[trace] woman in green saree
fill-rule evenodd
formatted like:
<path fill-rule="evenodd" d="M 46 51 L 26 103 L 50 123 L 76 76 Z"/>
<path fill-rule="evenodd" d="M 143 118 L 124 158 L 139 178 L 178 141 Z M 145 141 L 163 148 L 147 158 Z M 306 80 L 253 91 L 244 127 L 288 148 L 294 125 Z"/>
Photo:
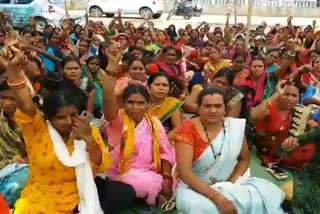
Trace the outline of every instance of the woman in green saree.
<path fill-rule="evenodd" d="M 320 164 L 320 125 L 307 132 L 302 134 L 297 137 L 290 137 L 285 140 L 282 144 L 283 149 L 287 151 L 291 151 L 299 146 L 305 145 L 311 142 L 315 142 L 317 148 L 317 152 L 315 154 L 314 161 L 303 169 L 302 171 L 297 172 L 293 182 L 285 184 L 284 189 L 288 195 L 287 199 L 291 200 L 292 208 L 292 213 L 297 214 L 303 214 L 320 213 L 320 170 L 319 172 Z"/>

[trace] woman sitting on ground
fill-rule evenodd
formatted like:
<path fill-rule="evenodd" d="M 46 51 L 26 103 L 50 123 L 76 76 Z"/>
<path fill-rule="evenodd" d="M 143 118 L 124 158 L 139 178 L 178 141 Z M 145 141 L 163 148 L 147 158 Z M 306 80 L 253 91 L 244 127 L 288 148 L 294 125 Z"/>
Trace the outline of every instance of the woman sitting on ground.
<path fill-rule="evenodd" d="M 315 148 L 314 144 L 308 144 L 284 158 L 281 154 L 281 144 L 289 135 L 290 125 L 296 121 L 291 118 L 293 117 L 294 107 L 299 103 L 300 92 L 299 85 L 295 82 L 278 83 L 277 92 L 268 99 L 251 110 L 251 119 L 256 128 L 255 139 L 255 143 L 257 147 L 259 157 L 261 158 L 263 164 L 266 165 L 277 163 L 278 165 L 293 169 L 300 169 L 313 158 L 315 152 Z"/>
<path fill-rule="evenodd" d="M 8 84 L 13 90 L 13 95 L 16 101 L 18 108 L 14 116 L 15 121 L 22 131 L 28 154 L 30 170 L 30 174 L 27 185 L 22 192 L 21 197 L 15 204 L 15 213 L 19 214 L 32 213 L 73 213 L 76 208 L 82 213 L 95 214 L 102 214 L 103 212 L 100 206 L 97 191 L 93 177 L 95 172 L 103 172 L 107 170 L 112 162 L 99 132 L 96 127 L 90 127 L 89 122 L 90 118 L 81 113 L 86 110 L 86 101 L 85 96 L 81 90 L 77 88 L 70 90 L 55 89 L 57 91 L 51 91 L 48 96 L 44 98 L 43 107 L 43 112 L 46 119 L 42 117 L 40 112 L 34 104 L 29 90 L 26 85 L 26 77 L 20 67 L 24 64 L 25 57 L 22 52 L 16 48 L 12 47 L 16 51 L 15 56 L 8 65 L 7 69 L 8 79 Z M 75 65 L 69 64 L 71 68 L 80 66 L 77 62 Z"/>
<path fill-rule="evenodd" d="M 0 191 L 10 207 L 12 208 L 15 202 L 20 196 L 22 190 L 26 184 L 27 180 L 29 176 L 29 167 L 24 163 L 27 163 L 27 154 L 21 131 L 15 123 L 14 120 L 14 116 L 16 109 L 16 103 L 14 99 L 13 92 L 8 85 L 6 80 L 1 80 L 0 87 L 0 181 Z"/>
<path fill-rule="evenodd" d="M 132 200 L 136 198 L 144 199 L 150 205 L 154 205 L 158 196 L 161 194 L 168 200 L 172 195 L 172 186 L 171 167 L 175 161 L 174 153 L 161 122 L 155 117 L 151 116 L 147 113 L 150 101 L 150 95 L 145 86 L 141 85 L 131 84 L 125 88 L 122 94 L 123 110 L 118 108 L 118 101 L 114 91 L 117 77 L 107 75 L 104 79 L 103 84 L 104 106 L 103 105 L 105 118 L 109 123 L 106 128 L 108 139 L 109 149 L 113 158 L 112 168 L 107 172 L 108 176 L 111 180 L 118 181 L 128 184 L 135 190 L 135 196 Z"/>
<path fill-rule="evenodd" d="M 250 160 L 250 154 L 245 136 L 244 135 L 246 123 L 244 119 L 225 117 L 225 98 L 222 90 L 215 88 L 207 88 L 200 92 L 198 99 L 199 105 L 198 117 L 188 121 L 183 122 L 181 128 L 177 131 L 176 152 L 178 173 L 180 180 L 178 184 L 176 201 L 178 211 L 187 214 L 195 214 L 199 213 L 206 214 L 231 213 L 254 213 L 277 214 L 283 213 L 281 205 L 284 199 L 284 194 L 278 187 L 264 179 L 254 177 L 250 177 L 250 171 L 248 167 Z"/>
<path fill-rule="evenodd" d="M 150 76 L 148 80 L 148 85 L 151 97 L 151 106 L 149 107 L 148 114 L 157 117 L 161 122 L 164 127 L 168 137 L 170 141 L 174 140 L 175 134 L 176 129 L 181 126 L 182 120 L 183 115 L 180 107 L 182 106 L 184 102 L 177 99 L 173 97 L 169 97 L 168 95 L 170 87 L 169 79 L 166 74 L 162 73 L 157 73 Z"/>
<path fill-rule="evenodd" d="M 240 91 L 232 87 L 234 79 L 234 72 L 229 68 L 223 68 L 215 74 L 213 78 L 210 83 L 208 83 L 205 87 L 199 84 L 193 86 L 192 90 L 190 95 L 186 98 L 184 106 L 185 111 L 193 113 L 197 113 L 199 109 L 198 101 L 197 99 L 199 95 L 203 88 L 215 86 L 225 91 L 226 94 L 227 104 L 226 108 L 227 116 L 232 117 L 239 117 L 241 112 L 242 106 L 242 100 L 244 96 Z"/>

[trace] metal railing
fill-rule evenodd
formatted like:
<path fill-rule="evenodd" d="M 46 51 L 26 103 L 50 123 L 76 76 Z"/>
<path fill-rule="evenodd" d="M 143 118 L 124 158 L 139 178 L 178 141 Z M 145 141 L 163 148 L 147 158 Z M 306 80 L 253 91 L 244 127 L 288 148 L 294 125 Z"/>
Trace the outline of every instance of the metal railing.
<path fill-rule="evenodd" d="M 315 7 L 319 7 L 320 5 L 320 0 L 252 0 L 254 6 L 277 7 L 300 7 L 304 8 Z M 247 5 L 249 0 L 202 0 L 203 4 L 206 5 L 235 5 L 233 4 L 242 5 Z M 172 4 L 176 1 L 174 0 L 163 0 L 164 4 Z"/>

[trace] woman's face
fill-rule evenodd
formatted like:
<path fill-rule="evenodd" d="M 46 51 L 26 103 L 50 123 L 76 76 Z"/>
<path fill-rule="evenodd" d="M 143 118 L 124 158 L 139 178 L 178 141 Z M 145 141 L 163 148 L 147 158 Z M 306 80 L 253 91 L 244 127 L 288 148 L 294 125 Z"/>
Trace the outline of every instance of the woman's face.
<path fill-rule="evenodd" d="M 93 73 L 97 73 L 99 71 L 100 67 L 100 63 L 98 59 L 94 59 L 90 61 L 87 66 L 88 66 L 88 68 L 89 72 Z"/>
<path fill-rule="evenodd" d="M 270 65 L 269 66 L 274 64 L 279 58 L 280 56 L 279 57 L 279 52 L 275 51 L 273 51 L 268 54 L 267 55 L 265 61 L 266 65 Z"/>
<path fill-rule="evenodd" d="M 175 27 L 172 25 L 170 25 L 169 28 L 171 31 L 175 31 Z"/>
<path fill-rule="evenodd" d="M 113 44 L 111 45 L 110 46 L 105 48 L 104 51 L 104 55 L 107 56 L 107 53 L 111 54 L 113 56 L 117 56 L 119 53 L 120 52 L 120 48 L 117 46 Z"/>
<path fill-rule="evenodd" d="M 128 40 L 126 36 L 121 36 L 123 35 L 119 36 L 118 41 L 119 42 L 121 47 L 126 47 L 128 44 Z"/>
<path fill-rule="evenodd" d="M 92 43 L 95 47 L 99 47 L 99 46 L 101 42 L 99 38 L 97 37 L 93 37 L 92 42 Z"/>
<path fill-rule="evenodd" d="M 158 76 L 149 87 L 150 91 L 152 97 L 159 99 L 161 99 L 165 98 L 168 94 L 170 89 L 169 82 L 167 78 L 163 76 Z"/>
<path fill-rule="evenodd" d="M 5 38 L 5 34 L 4 33 L 0 31 L 0 46 L 3 46 L 4 44 Z"/>
<path fill-rule="evenodd" d="M 157 37 L 160 41 L 161 40 L 165 39 L 165 34 L 161 31 L 157 33 Z"/>
<path fill-rule="evenodd" d="M 81 30 L 81 26 L 77 26 L 75 29 L 75 33 L 78 34 L 79 34 L 80 30 Z"/>
<path fill-rule="evenodd" d="M 233 65 L 233 69 L 235 72 L 239 72 L 243 70 L 246 64 L 245 60 L 243 56 L 238 56 L 240 57 L 237 57 L 233 60 L 232 65 Z"/>
<path fill-rule="evenodd" d="M 145 98 L 140 94 L 136 93 L 137 94 L 133 94 L 126 99 L 124 103 L 124 109 L 127 115 L 133 120 L 137 123 L 140 123 L 142 120 L 144 116 L 144 115 L 148 109 L 149 105 Z"/>
<path fill-rule="evenodd" d="M 83 40 L 88 38 L 88 35 L 86 31 L 85 30 L 81 30 L 78 35 L 79 39 Z"/>
<path fill-rule="evenodd" d="M 50 44 L 59 44 L 59 35 L 55 33 L 53 33 L 52 37 L 50 39 Z"/>
<path fill-rule="evenodd" d="M 299 100 L 299 89 L 294 86 L 290 85 L 285 88 L 284 92 L 279 98 L 280 104 L 282 108 L 286 110 L 290 110 L 295 106 L 298 104 Z"/>
<path fill-rule="evenodd" d="M 140 39 L 139 38 L 136 42 L 136 46 L 140 48 L 144 48 L 143 49 L 145 48 L 145 44 L 144 40 Z"/>
<path fill-rule="evenodd" d="M 255 60 L 253 61 L 252 62 L 250 68 L 251 68 L 251 72 L 254 78 L 255 77 L 260 77 L 264 72 L 264 62 L 260 60 Z"/>
<path fill-rule="evenodd" d="M 23 36 L 24 40 L 25 39 L 29 44 L 30 42 L 33 38 L 32 34 L 30 33 L 25 33 Z"/>
<path fill-rule="evenodd" d="M 227 78 L 223 76 L 219 77 L 217 77 L 213 79 L 211 85 L 215 86 L 224 90 L 228 90 L 230 87 L 230 86 L 229 82 Z"/>
<path fill-rule="evenodd" d="M 222 122 L 225 114 L 225 106 L 223 98 L 223 96 L 219 94 L 215 94 L 211 95 L 207 95 L 202 98 L 202 102 L 200 106 L 199 107 L 199 111 L 198 111 L 201 121 L 205 122 L 206 123 L 216 124 Z"/>
<path fill-rule="evenodd" d="M 217 43 L 217 47 L 221 50 L 224 50 L 226 46 L 224 41 L 221 41 Z"/>
<path fill-rule="evenodd" d="M 87 42 L 85 41 L 80 41 L 79 44 L 79 54 L 82 55 L 87 53 L 89 48 L 89 46 Z"/>
<path fill-rule="evenodd" d="M 55 129 L 61 134 L 59 135 L 69 135 L 72 131 L 74 121 L 79 115 L 79 110 L 72 105 L 70 106 L 60 107 L 55 115 L 50 118 L 50 121 Z"/>
<path fill-rule="evenodd" d="M 237 40 L 235 44 L 235 47 L 236 51 L 240 51 L 244 49 L 244 42 L 241 40 Z"/>
<path fill-rule="evenodd" d="M 136 60 L 136 61 L 133 62 L 129 67 L 129 74 L 132 79 L 137 80 L 144 82 L 146 79 L 146 72 L 145 67 L 141 61 Z"/>
<path fill-rule="evenodd" d="M 137 59 L 141 59 L 143 56 L 143 52 L 142 52 L 139 50 L 134 50 L 131 52 L 136 58 Z"/>
<path fill-rule="evenodd" d="M 151 42 L 151 40 L 152 40 L 149 32 L 145 32 L 142 36 L 142 38 L 145 40 L 143 41 Z"/>
<path fill-rule="evenodd" d="M 320 57 L 318 57 L 314 60 L 313 65 L 313 71 L 318 71 L 319 73 L 320 69 Z"/>
<path fill-rule="evenodd" d="M 177 54 L 175 50 L 169 49 L 171 50 L 169 50 L 164 54 L 166 63 L 170 64 L 174 64 L 177 60 Z"/>
<path fill-rule="evenodd" d="M 316 43 L 316 50 L 319 51 L 320 51 L 320 39 L 318 39 Z"/>
<path fill-rule="evenodd" d="M 215 48 L 211 48 L 209 54 L 209 55 L 210 60 L 219 60 L 221 57 L 221 55 L 219 51 Z"/>
<path fill-rule="evenodd" d="M 78 62 L 74 61 L 70 61 L 66 63 L 63 69 L 63 75 L 65 79 L 73 81 L 77 81 L 80 80 L 82 72 L 82 70 Z"/>

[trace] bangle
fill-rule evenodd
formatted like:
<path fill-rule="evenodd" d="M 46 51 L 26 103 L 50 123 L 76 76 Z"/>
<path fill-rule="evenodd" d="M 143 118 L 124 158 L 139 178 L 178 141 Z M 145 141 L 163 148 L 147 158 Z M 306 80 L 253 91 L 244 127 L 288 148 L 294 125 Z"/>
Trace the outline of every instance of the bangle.
<path fill-rule="evenodd" d="M 213 193 L 207 197 L 209 200 L 212 200 L 212 196 L 213 197 L 219 194 L 220 194 L 220 193 L 216 191 L 216 192 Z"/>
<path fill-rule="evenodd" d="M 15 89 L 20 89 L 26 87 L 27 78 L 25 77 L 23 81 L 16 83 L 11 83 L 8 79 L 7 82 L 9 87 Z"/>

